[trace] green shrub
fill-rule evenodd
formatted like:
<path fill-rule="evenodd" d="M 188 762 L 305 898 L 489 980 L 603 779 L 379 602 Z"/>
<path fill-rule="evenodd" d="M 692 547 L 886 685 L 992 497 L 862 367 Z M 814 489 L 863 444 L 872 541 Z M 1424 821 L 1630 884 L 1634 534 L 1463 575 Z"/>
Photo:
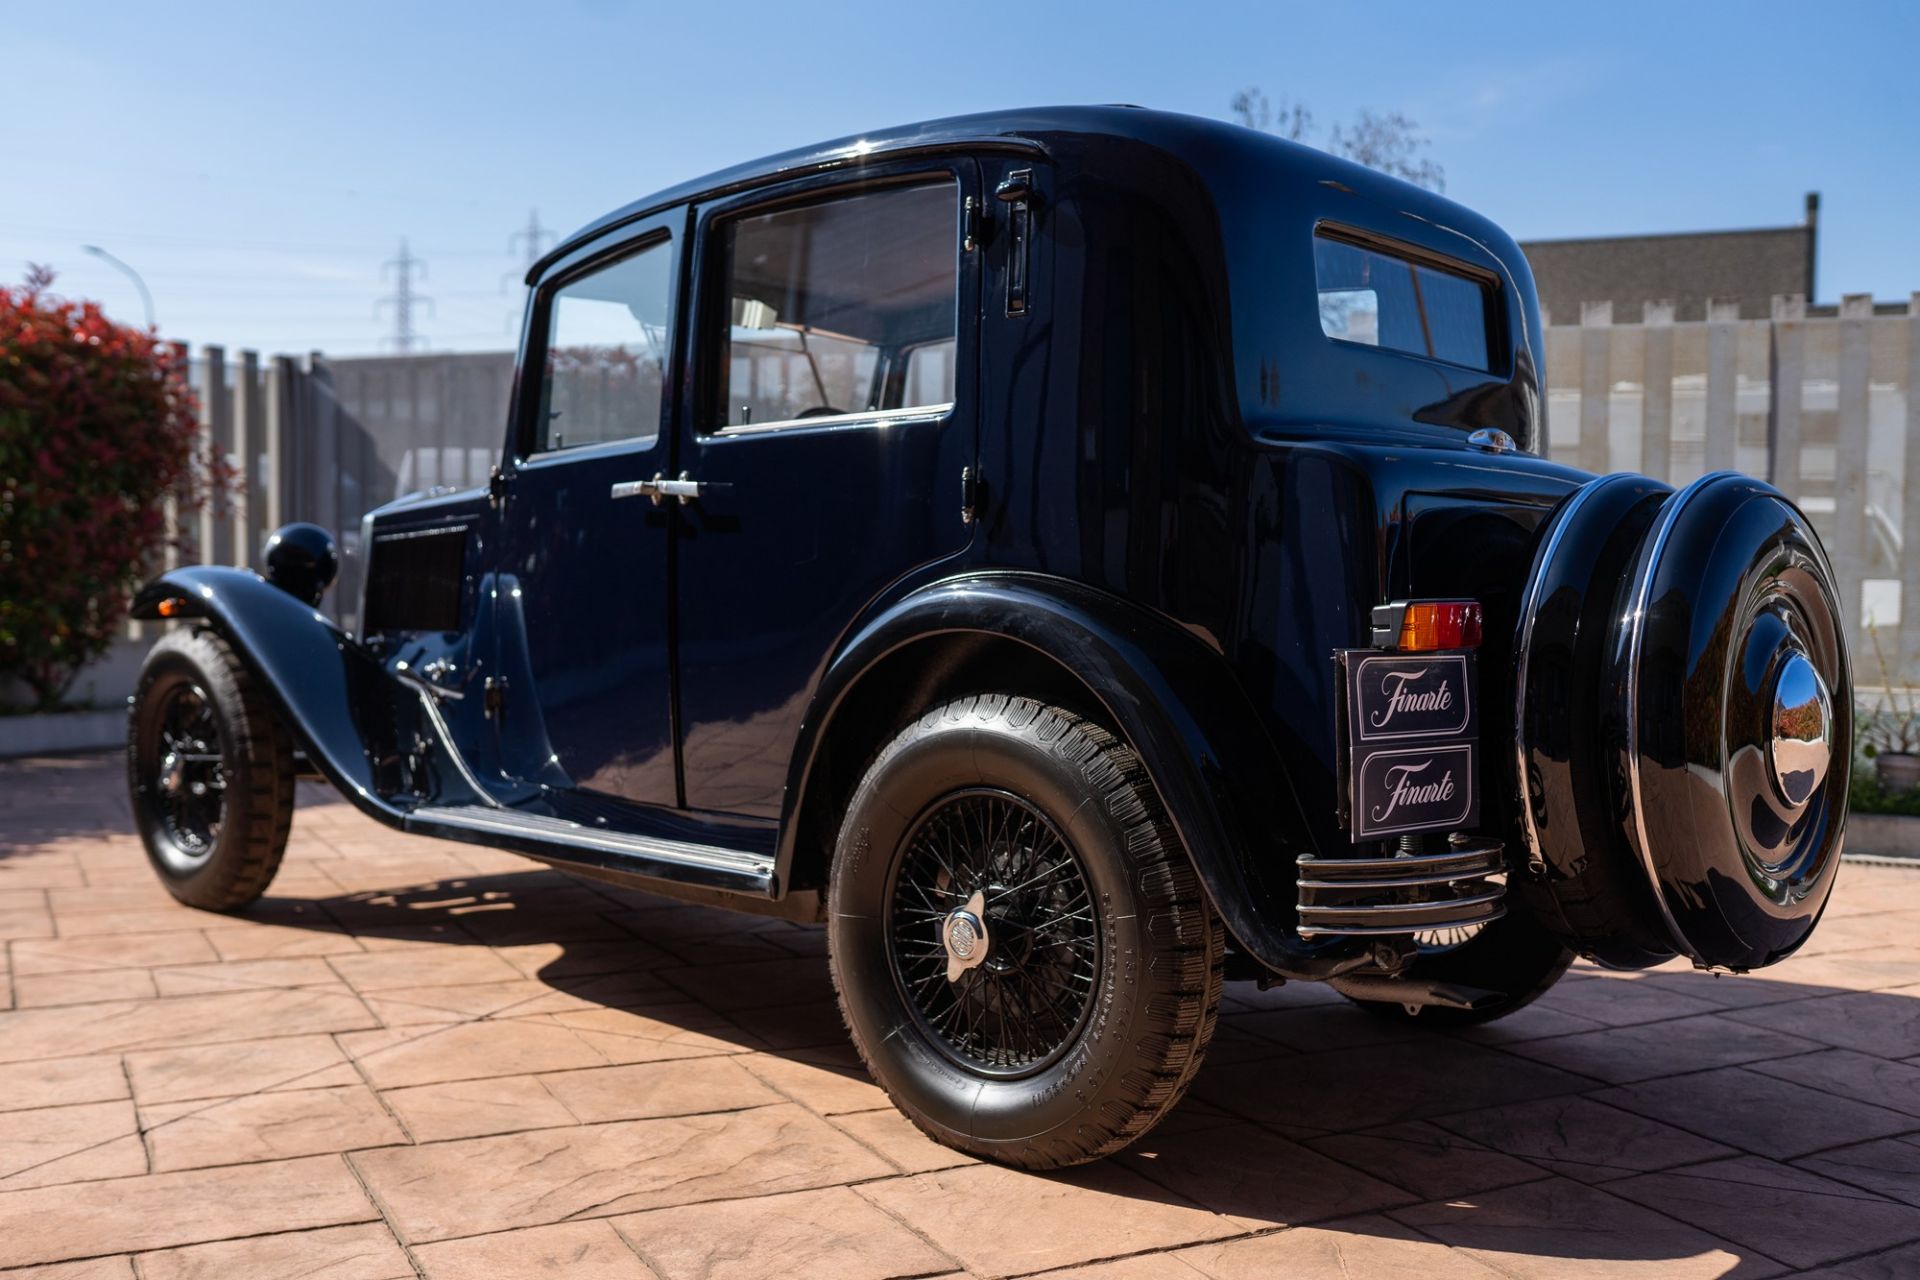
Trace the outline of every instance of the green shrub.
<path fill-rule="evenodd" d="M 1856 812 L 1913 816 L 1920 817 L 1920 790 L 1892 792 L 1882 788 L 1871 761 L 1856 759 L 1851 781 L 1849 800 L 1851 809 Z"/>

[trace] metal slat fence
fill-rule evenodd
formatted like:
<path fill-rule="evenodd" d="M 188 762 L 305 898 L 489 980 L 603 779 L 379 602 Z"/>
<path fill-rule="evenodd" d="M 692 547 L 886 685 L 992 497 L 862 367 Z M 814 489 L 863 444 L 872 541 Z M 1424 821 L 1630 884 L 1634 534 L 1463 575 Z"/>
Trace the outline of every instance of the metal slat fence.
<path fill-rule="evenodd" d="M 364 513 L 407 492 L 438 486 L 465 487 L 483 483 L 503 443 L 514 358 L 511 352 L 333 359 L 314 353 L 304 357 L 270 356 L 206 345 L 192 355 L 188 366 L 203 429 L 211 444 L 226 453 L 245 483 L 228 504 L 203 508 L 194 519 L 172 519 L 182 549 L 168 552 L 167 563 L 196 562 L 258 566 L 265 535 L 291 519 L 311 520 L 335 532 L 344 555 L 340 580 L 324 606 L 343 625 L 354 626 L 361 568 L 358 526 Z M 130 623 L 129 637 L 141 639 L 141 624 Z"/>

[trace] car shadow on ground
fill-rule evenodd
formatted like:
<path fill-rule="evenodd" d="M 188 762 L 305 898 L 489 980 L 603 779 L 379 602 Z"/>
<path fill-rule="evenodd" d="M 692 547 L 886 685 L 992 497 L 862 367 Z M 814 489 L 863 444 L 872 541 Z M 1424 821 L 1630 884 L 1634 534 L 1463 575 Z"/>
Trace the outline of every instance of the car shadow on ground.
<path fill-rule="evenodd" d="M 1317 1222 L 1391 1241 L 1424 1236 L 1511 1259 L 1607 1261 L 1674 1263 L 1672 1274 L 1745 1275 L 1848 1256 L 1920 1236 L 1920 1143 L 1899 1140 L 1920 1128 L 1920 1068 L 1866 1052 L 1844 1049 L 1846 1029 L 1920 1027 L 1920 1003 L 1912 995 L 1664 971 L 1633 978 L 1578 971 L 1533 1009 L 1486 1027 L 1449 1032 L 1374 1016 L 1314 984 L 1268 989 L 1230 983 L 1214 1046 L 1185 1099 L 1163 1124 L 1113 1161 L 1043 1177 L 1060 1183 L 1224 1214 L 1248 1232 Z M 250 914 L 269 923 L 344 930 L 389 942 L 508 948 L 520 955 L 552 954 L 528 972 L 556 997 L 636 1013 L 667 1027 L 865 1078 L 838 1015 L 824 956 L 824 930 L 592 884 L 534 868 L 310 899 L 266 898 Z M 515 1017 L 514 1001 L 471 1016 Z"/>

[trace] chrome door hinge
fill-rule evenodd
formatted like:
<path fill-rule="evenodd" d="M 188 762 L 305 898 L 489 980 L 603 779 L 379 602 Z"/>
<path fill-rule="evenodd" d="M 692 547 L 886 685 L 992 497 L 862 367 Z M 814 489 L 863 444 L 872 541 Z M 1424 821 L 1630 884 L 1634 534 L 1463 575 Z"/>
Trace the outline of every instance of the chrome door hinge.
<path fill-rule="evenodd" d="M 487 486 L 488 497 L 490 505 L 500 507 L 506 499 L 512 475 L 496 463 L 490 470 Z"/>
<path fill-rule="evenodd" d="M 483 707 L 486 718 L 493 720 L 502 719 L 507 683 L 503 677 L 488 676 L 483 683 Z"/>
<path fill-rule="evenodd" d="M 969 466 L 962 469 L 961 478 L 962 502 L 961 517 L 963 524 L 971 524 L 978 518 L 981 484 L 975 469 Z"/>

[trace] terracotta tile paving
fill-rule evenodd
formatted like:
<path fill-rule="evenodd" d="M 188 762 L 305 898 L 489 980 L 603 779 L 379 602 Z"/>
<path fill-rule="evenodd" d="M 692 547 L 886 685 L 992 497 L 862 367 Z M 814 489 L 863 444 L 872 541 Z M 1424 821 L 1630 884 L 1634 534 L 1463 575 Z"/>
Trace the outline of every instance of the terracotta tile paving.
<path fill-rule="evenodd" d="M 99 756 L 0 763 L 0 1277 L 111 1280 L 560 1276 L 628 1280 L 1046 1275 L 1052 1280 L 1219 1280 L 1420 1275 L 1425 1280 L 1815 1276 L 1843 1280 L 1920 1275 L 1920 871 L 1852 864 L 1808 953 L 1755 977 L 1715 978 L 1674 966 L 1630 976 L 1580 967 L 1535 1008 L 1495 1025 L 1452 1035 L 1376 1021 L 1322 988 L 1229 986 L 1216 1051 L 1184 1106 L 1119 1160 L 1051 1177 L 983 1165 L 930 1142 L 863 1076 L 831 1003 L 820 931 L 598 886 L 493 851 L 389 834 L 318 788 L 305 788 L 286 864 L 269 898 L 237 917 L 180 908 L 153 881 L 131 831 L 118 759 Z"/>

